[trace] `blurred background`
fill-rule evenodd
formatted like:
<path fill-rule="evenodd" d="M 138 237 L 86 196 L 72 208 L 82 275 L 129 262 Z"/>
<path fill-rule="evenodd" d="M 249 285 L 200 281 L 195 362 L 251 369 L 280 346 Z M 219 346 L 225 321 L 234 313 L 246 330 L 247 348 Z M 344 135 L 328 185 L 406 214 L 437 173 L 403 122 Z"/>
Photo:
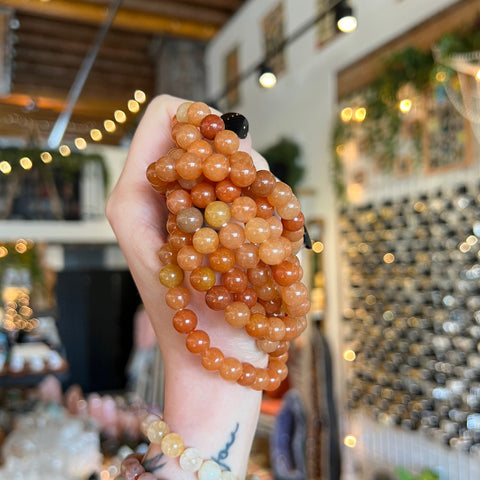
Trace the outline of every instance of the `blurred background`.
<path fill-rule="evenodd" d="M 307 330 L 292 344 L 288 376 L 277 391 L 265 395 L 250 462 L 249 473 L 263 479 L 460 480 L 480 478 L 480 3 L 472 0 L 0 0 L 0 479 L 115 479 L 122 457 L 145 447 L 138 420 L 148 410 L 161 411 L 163 403 L 162 362 L 126 262 L 104 215 L 105 202 L 122 169 L 131 138 L 148 102 L 157 94 L 165 93 L 208 103 L 223 112 L 239 112 L 248 119 L 254 147 L 266 157 L 276 175 L 291 185 L 301 202 L 313 246 L 299 254 L 312 301 Z"/>

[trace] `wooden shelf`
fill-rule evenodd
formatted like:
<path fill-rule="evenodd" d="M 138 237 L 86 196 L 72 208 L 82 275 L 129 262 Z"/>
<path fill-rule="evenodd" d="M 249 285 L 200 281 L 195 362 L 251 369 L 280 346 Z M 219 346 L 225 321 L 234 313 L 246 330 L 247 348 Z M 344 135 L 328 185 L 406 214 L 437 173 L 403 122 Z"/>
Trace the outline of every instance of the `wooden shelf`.
<path fill-rule="evenodd" d="M 99 220 L 77 221 L 26 221 L 4 220 L 0 220 L 0 242 L 16 241 L 18 238 L 30 239 L 36 242 L 43 242 L 67 244 L 107 244 L 116 243 L 116 239 L 110 226 L 106 219 L 97 219 Z"/>

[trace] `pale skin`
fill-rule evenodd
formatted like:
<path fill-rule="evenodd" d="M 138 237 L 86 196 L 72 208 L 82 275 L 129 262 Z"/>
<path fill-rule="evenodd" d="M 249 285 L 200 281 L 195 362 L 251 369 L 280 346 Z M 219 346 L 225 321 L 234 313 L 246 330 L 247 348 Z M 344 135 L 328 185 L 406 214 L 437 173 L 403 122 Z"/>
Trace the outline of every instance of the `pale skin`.
<path fill-rule="evenodd" d="M 108 201 L 106 214 L 125 256 L 147 312 L 152 323 L 165 364 L 165 400 L 164 419 L 172 431 L 182 435 L 186 446 L 197 448 L 204 459 L 218 459 L 240 479 L 245 478 L 250 450 L 259 416 L 261 392 L 222 379 L 218 373 L 206 371 L 201 365 L 199 356 L 191 354 L 185 347 L 185 336 L 175 331 L 172 325 L 173 310 L 166 306 L 164 299 L 166 289 L 159 283 L 158 274 L 162 266 L 156 254 L 166 240 L 165 226 L 168 214 L 164 198 L 151 187 L 145 177 L 146 167 L 175 146 L 170 135 L 171 121 L 179 105 L 186 100 L 163 95 L 154 99 L 147 108 L 134 136 L 123 171 Z M 205 305 L 204 295 L 199 293 L 192 297 L 189 307 L 197 313 L 200 328 L 209 334 L 212 346 L 219 348 L 226 356 L 232 356 L 258 367 L 266 367 L 267 355 L 256 348 L 254 340 L 247 335 L 243 329 L 234 329 L 223 320 L 223 312 L 214 312 Z M 159 478 L 180 480 L 197 478 L 195 474 L 186 473 L 179 467 L 178 460 L 161 456 L 158 446 L 151 444 L 143 464 Z M 240 150 L 251 153 L 258 170 L 268 168 L 266 161 L 251 148 L 250 136 L 241 141 Z"/>

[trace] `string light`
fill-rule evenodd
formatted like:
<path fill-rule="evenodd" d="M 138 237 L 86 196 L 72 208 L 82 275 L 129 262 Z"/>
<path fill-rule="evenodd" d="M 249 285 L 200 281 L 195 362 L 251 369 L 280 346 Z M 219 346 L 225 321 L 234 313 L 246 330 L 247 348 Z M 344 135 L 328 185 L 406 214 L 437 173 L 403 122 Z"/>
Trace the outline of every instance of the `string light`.
<path fill-rule="evenodd" d="M 0 170 L 3 174 L 7 175 L 11 172 L 12 168 L 9 162 L 5 161 L 1 161 L 0 164 Z"/>
<path fill-rule="evenodd" d="M 350 107 L 346 107 L 342 109 L 340 113 L 341 120 L 346 123 L 351 121 L 353 116 L 353 109 Z"/>
<path fill-rule="evenodd" d="M 135 100 L 131 99 L 130 101 L 129 99 L 127 106 L 128 106 L 128 110 L 133 113 L 137 113 L 138 112 L 140 108 L 139 103 Z"/>
<path fill-rule="evenodd" d="M 112 133 L 115 132 L 116 128 L 116 125 L 114 121 L 108 119 L 104 121 L 104 128 L 108 133 Z"/>
<path fill-rule="evenodd" d="M 3 258 L 7 256 L 8 254 L 8 249 L 4 246 L 0 246 L 0 258 Z"/>
<path fill-rule="evenodd" d="M 344 439 L 344 445 L 350 448 L 354 448 L 356 445 L 357 441 L 355 436 L 350 434 L 351 435 L 347 435 Z"/>
<path fill-rule="evenodd" d="M 137 89 L 134 93 L 134 98 L 138 103 L 143 104 L 146 100 L 146 93 L 141 90 Z"/>
<path fill-rule="evenodd" d="M 100 130 L 98 129 L 91 129 L 90 131 L 90 135 L 93 141 L 98 142 L 102 140 L 103 136 Z"/>
<path fill-rule="evenodd" d="M 411 111 L 412 106 L 412 102 L 411 100 L 407 98 L 400 101 L 399 106 L 400 111 L 404 114 L 406 114 Z"/>
<path fill-rule="evenodd" d="M 14 249 L 20 254 L 22 254 L 26 252 L 28 248 L 27 243 L 24 239 L 18 239 L 16 243 Z"/>
<path fill-rule="evenodd" d="M 345 351 L 344 350 L 343 357 L 346 361 L 352 362 L 355 360 L 356 356 L 355 352 L 353 350 L 349 349 Z"/>
<path fill-rule="evenodd" d="M 324 248 L 324 247 L 323 243 L 319 241 L 315 241 L 312 245 L 312 251 L 315 253 L 319 253 L 323 252 Z"/>
<path fill-rule="evenodd" d="M 50 153 L 45 151 L 40 154 L 40 157 L 43 163 L 47 164 L 51 162 L 53 158 L 51 154 Z"/>
<path fill-rule="evenodd" d="M 362 122 L 365 120 L 366 116 L 367 113 L 366 108 L 362 107 L 355 109 L 354 114 L 354 120 L 357 122 Z"/>
<path fill-rule="evenodd" d="M 83 150 L 87 148 L 87 144 L 86 140 L 82 137 L 77 137 L 74 142 L 77 149 L 79 150 Z"/>
<path fill-rule="evenodd" d="M 19 161 L 20 164 L 22 168 L 26 169 L 24 170 L 29 170 L 32 168 L 33 164 L 33 163 L 29 157 L 22 157 Z"/>
<path fill-rule="evenodd" d="M 480 69 L 478 70 L 477 71 L 475 77 L 477 81 L 480 81 Z"/>
<path fill-rule="evenodd" d="M 59 153 L 64 157 L 66 157 L 70 155 L 71 153 L 71 149 L 66 145 L 61 145 L 59 148 Z"/>
<path fill-rule="evenodd" d="M 122 110 L 116 110 L 114 113 L 114 117 L 117 122 L 120 123 L 125 123 L 125 122 L 127 118 L 125 112 Z"/>
<path fill-rule="evenodd" d="M 443 83 L 446 79 L 446 73 L 443 71 L 438 71 L 435 76 L 436 80 L 440 83 Z"/>

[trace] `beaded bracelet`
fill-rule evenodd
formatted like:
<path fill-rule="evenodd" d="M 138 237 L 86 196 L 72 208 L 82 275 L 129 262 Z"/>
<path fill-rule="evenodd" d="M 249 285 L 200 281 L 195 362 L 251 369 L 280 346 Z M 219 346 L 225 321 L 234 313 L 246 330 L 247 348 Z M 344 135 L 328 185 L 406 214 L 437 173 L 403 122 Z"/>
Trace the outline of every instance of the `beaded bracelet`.
<path fill-rule="evenodd" d="M 201 356 L 201 363 L 205 369 L 218 372 L 222 378 L 256 390 L 275 390 L 288 373 L 287 365 L 289 341 L 300 335 L 307 326 L 306 315 L 310 308 L 307 288 L 302 282 L 303 271 L 296 255 L 303 244 L 305 219 L 298 200 L 288 185 L 278 180 L 267 170 L 256 170 L 252 157 L 248 153 L 239 151 L 240 141 L 248 132 L 248 123 L 242 115 L 230 113 L 220 116 L 211 113 L 210 108 L 202 102 L 186 102 L 180 105 L 172 122 L 171 135 L 176 147 L 147 167 L 146 176 L 153 188 L 165 197 L 169 215 L 167 222 L 168 240 L 157 253 L 163 266 L 159 274 L 160 281 L 168 290 L 165 297 L 166 304 L 176 312 L 173 316 L 173 326 L 177 331 L 186 335 L 186 347 L 190 352 Z M 268 367 L 259 368 L 233 357 L 225 357 L 222 351 L 211 345 L 208 333 L 197 328 L 198 316 L 189 308 L 190 288 L 205 293 L 205 303 L 213 310 L 223 310 L 225 321 L 235 328 L 242 328 L 255 339 L 258 348 L 269 355 Z M 188 288 L 183 284 L 186 272 L 190 272 Z"/>
<path fill-rule="evenodd" d="M 171 432 L 168 426 L 161 417 L 153 414 L 149 414 L 143 420 L 141 424 L 141 431 L 147 436 L 151 443 L 160 445 L 163 454 L 168 457 L 173 458 L 178 458 L 180 467 L 183 471 L 196 474 L 199 480 L 238 480 L 236 476 L 231 472 L 227 470 L 222 470 L 218 463 L 210 459 L 203 459 L 196 448 L 186 448 L 183 439 L 179 434 Z M 131 454 L 122 463 L 121 470 L 121 474 L 125 480 L 156 480 L 156 476 L 145 470 L 141 463 L 141 455 L 137 454 Z"/>

